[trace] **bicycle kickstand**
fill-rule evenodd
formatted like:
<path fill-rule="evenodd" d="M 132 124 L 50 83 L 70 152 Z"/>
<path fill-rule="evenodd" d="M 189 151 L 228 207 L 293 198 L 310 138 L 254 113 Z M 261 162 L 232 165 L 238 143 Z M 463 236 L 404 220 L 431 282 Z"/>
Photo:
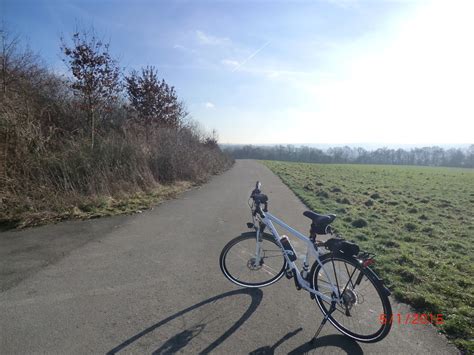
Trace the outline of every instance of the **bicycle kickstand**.
<path fill-rule="evenodd" d="M 321 331 L 323 327 L 326 323 L 329 317 L 336 309 L 336 302 L 332 300 L 330 308 L 328 312 L 323 319 L 311 342 L 316 342 L 317 338 Z"/>

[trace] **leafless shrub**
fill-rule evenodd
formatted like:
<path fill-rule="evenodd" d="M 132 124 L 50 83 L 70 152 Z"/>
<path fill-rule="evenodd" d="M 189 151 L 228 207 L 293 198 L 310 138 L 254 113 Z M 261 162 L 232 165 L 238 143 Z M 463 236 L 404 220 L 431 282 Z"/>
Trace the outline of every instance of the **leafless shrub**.
<path fill-rule="evenodd" d="M 68 45 L 64 38 L 61 39 L 61 49 L 65 57 L 63 60 L 70 70 L 74 78 L 71 84 L 74 93 L 80 97 L 81 104 L 79 107 L 87 113 L 91 135 L 91 146 L 94 146 L 96 127 L 98 118 L 103 118 L 103 114 L 110 109 L 110 105 L 118 99 L 120 88 L 120 70 L 117 61 L 113 59 L 109 51 L 109 44 L 98 38 L 93 29 L 88 31 L 82 30 L 77 30 L 72 37 L 72 45 Z"/>
<path fill-rule="evenodd" d="M 144 122 L 144 113 L 130 106 L 124 98 L 117 97 L 107 104 L 107 113 L 101 115 L 100 125 L 95 126 L 89 117 L 106 106 L 97 106 L 106 96 L 102 96 L 103 88 L 96 92 L 88 86 L 88 66 L 80 64 L 79 75 L 86 91 L 77 95 L 82 86 L 74 86 L 79 80 L 71 82 L 47 70 L 38 57 L 26 49 L 20 49 L 17 38 L 11 39 L 2 32 L 0 80 L 1 89 L 0 104 L 0 221 L 22 219 L 30 215 L 45 214 L 59 217 L 82 205 L 84 200 L 106 196 L 122 196 L 140 192 L 147 192 L 159 185 L 181 180 L 200 182 L 232 165 L 230 158 L 223 154 L 215 142 L 211 144 L 206 140 L 207 135 L 190 121 L 184 122 L 186 114 L 172 87 L 165 86 L 164 92 L 173 102 L 174 117 L 180 122 L 165 119 L 146 130 L 136 122 Z M 94 56 L 93 48 L 105 48 L 96 42 L 84 42 L 79 35 L 74 48 L 93 43 L 92 50 L 79 48 L 80 54 L 71 54 L 73 58 L 80 58 L 87 53 Z M 94 95 L 88 110 L 77 110 L 77 105 L 87 101 L 87 93 Z M 107 58 L 92 60 L 98 65 L 107 65 Z M 91 129 L 96 132 L 91 150 Z M 110 74 L 115 81 L 115 73 L 104 73 L 104 78 Z M 160 118 L 161 110 L 152 114 Z"/>
<path fill-rule="evenodd" d="M 147 139 L 150 131 L 154 128 L 160 127 L 177 128 L 181 126 L 187 113 L 182 102 L 179 101 L 174 87 L 167 84 L 164 79 L 158 80 L 157 71 L 153 66 L 142 67 L 141 74 L 134 70 L 129 76 L 125 77 L 127 95 L 131 106 L 137 114 L 134 116 L 134 122 L 145 130 Z"/>

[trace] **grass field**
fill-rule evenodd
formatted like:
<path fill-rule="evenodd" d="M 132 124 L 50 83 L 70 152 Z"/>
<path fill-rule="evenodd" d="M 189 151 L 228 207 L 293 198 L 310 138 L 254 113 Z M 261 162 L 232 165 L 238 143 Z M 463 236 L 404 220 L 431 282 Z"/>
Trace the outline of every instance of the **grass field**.
<path fill-rule="evenodd" d="M 440 328 L 460 347 L 474 354 L 474 170 L 446 168 L 357 165 L 331 165 L 264 161 L 266 165 L 282 179 L 303 201 L 309 208 L 321 213 L 335 213 L 338 217 L 333 225 L 337 232 L 349 240 L 355 241 L 364 249 L 377 254 L 375 269 L 384 278 L 397 299 L 409 303 L 420 312 L 443 314 L 444 323 Z"/>

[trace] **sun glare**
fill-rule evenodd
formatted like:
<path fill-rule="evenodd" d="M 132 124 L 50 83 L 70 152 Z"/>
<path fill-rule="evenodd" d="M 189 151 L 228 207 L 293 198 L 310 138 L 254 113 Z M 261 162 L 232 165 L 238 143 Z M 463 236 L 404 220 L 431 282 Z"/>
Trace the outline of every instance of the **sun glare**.
<path fill-rule="evenodd" d="M 474 22 L 470 19 L 474 2 L 436 2 L 421 6 L 408 18 L 400 20 L 390 28 L 384 40 L 370 38 L 347 50 L 339 61 L 343 73 L 342 79 L 312 85 L 315 100 L 319 103 L 318 116 L 345 126 L 339 133 L 339 140 L 345 142 L 375 141 L 390 143 L 463 143 L 472 141 L 474 110 L 472 95 L 474 84 L 474 43 L 471 38 L 474 33 Z"/>

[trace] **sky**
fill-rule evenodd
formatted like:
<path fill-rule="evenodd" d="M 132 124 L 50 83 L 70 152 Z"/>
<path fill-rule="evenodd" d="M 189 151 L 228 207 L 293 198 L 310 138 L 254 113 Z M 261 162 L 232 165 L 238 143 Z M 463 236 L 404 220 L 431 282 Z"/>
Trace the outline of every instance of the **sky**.
<path fill-rule="evenodd" d="M 9 31 L 24 37 L 31 48 L 39 53 L 53 70 L 62 74 L 66 69 L 60 58 L 59 41 L 61 36 L 70 37 L 76 27 L 88 28 L 93 26 L 98 34 L 110 42 L 110 49 L 126 72 L 149 65 L 155 66 L 166 81 L 175 87 L 193 119 L 199 122 L 206 130 L 216 129 L 221 143 L 256 144 L 322 144 L 441 145 L 474 143 L 474 20 L 474 1 L 462 0 L 428 1 L 339 0 L 311 1 L 243 1 L 47 0 L 0 0 L 1 17 Z"/>

